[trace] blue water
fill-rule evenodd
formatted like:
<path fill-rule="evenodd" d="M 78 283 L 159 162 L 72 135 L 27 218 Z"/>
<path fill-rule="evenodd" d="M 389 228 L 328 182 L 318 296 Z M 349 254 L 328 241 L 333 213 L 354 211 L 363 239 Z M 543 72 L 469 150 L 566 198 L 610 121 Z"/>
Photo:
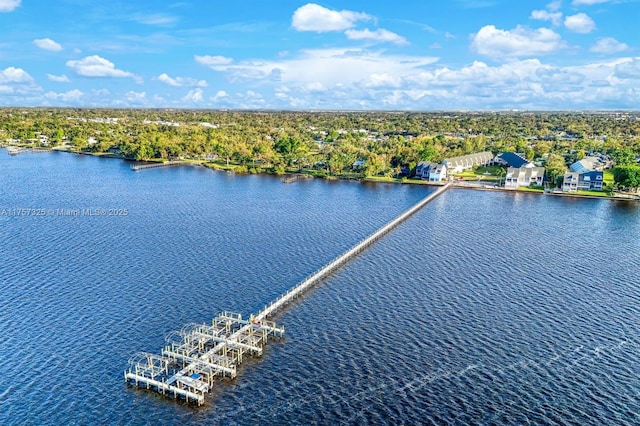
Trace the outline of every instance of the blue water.
<path fill-rule="evenodd" d="M 521 194 L 449 190 L 276 318 L 287 329 L 285 341 L 270 343 L 261 359 L 242 364 L 238 378 L 221 382 L 198 409 L 125 385 L 123 375 L 128 359 L 138 351 L 159 352 L 168 333 L 190 322 L 207 322 L 219 311 L 253 312 L 429 193 L 426 187 L 306 180 L 286 185 L 274 177 L 229 175 L 191 166 L 134 172 L 122 161 L 58 153 L 25 154 L 10 157 L 0 149 L 0 209 L 44 209 L 45 216 L 23 216 L 10 212 L 0 217 L 0 424 L 595 424 L 640 424 L 640 208 L 637 204 Z M 82 209 L 113 210 L 114 216 L 82 216 Z M 79 216 L 61 216 L 63 210 Z"/>

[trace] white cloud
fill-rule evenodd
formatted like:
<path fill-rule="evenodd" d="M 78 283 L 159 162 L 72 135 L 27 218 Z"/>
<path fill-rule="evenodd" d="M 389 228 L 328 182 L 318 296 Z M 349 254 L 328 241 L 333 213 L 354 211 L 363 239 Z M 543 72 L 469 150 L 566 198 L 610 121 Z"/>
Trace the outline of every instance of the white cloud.
<path fill-rule="evenodd" d="M 47 74 L 48 79 L 51 81 L 55 82 L 68 83 L 70 82 L 69 78 L 65 75 L 59 75 Z"/>
<path fill-rule="evenodd" d="M 145 104 L 147 101 L 146 92 L 140 92 L 130 91 L 125 94 L 125 99 L 131 104 Z"/>
<path fill-rule="evenodd" d="M 212 69 L 216 70 L 220 67 L 223 67 L 232 63 L 234 59 L 218 55 L 216 56 L 205 55 L 201 56 L 195 54 L 194 57 L 195 61 Z"/>
<path fill-rule="evenodd" d="M 133 73 L 117 69 L 112 62 L 97 55 L 88 56 L 80 60 L 71 60 L 66 63 L 67 66 L 75 71 L 79 75 L 85 77 L 136 77 Z"/>
<path fill-rule="evenodd" d="M 365 40 L 377 42 L 390 42 L 399 45 L 405 45 L 409 44 L 405 37 L 399 35 L 390 31 L 383 29 L 379 29 L 372 31 L 368 29 L 360 30 L 355 30 L 351 29 L 346 31 L 345 33 L 348 39 L 353 40 Z"/>
<path fill-rule="evenodd" d="M 617 41 L 615 38 L 608 37 L 604 38 L 600 38 L 590 49 L 591 52 L 603 54 L 609 54 L 620 53 L 629 50 L 630 48 L 627 44 Z"/>
<path fill-rule="evenodd" d="M 186 77 L 180 77 L 172 78 L 165 73 L 163 73 L 157 77 L 157 80 L 162 82 L 170 86 L 175 87 L 207 87 L 207 82 L 204 80 L 197 80 L 192 78 Z"/>
<path fill-rule="evenodd" d="M 213 102 L 224 102 L 228 100 L 229 99 L 229 95 L 226 91 L 222 90 L 218 90 L 215 96 L 208 98 Z"/>
<path fill-rule="evenodd" d="M 33 40 L 33 43 L 39 48 L 45 50 L 54 52 L 58 52 L 63 50 L 63 47 L 58 43 L 53 40 L 48 38 L 43 38 L 45 39 L 37 39 Z"/>
<path fill-rule="evenodd" d="M 395 76 L 388 73 L 382 73 L 380 74 L 376 73 L 368 76 L 366 80 L 361 83 L 368 88 L 396 88 L 401 87 L 403 82 L 403 78 L 399 76 Z M 409 76 L 405 76 L 405 78 L 410 78 Z"/>
<path fill-rule="evenodd" d="M 579 14 L 568 16 L 566 17 L 564 23 L 566 28 L 573 32 L 582 34 L 586 34 L 592 32 L 596 27 L 595 23 L 587 14 L 583 13 L 577 13 Z"/>
<path fill-rule="evenodd" d="M 319 32 L 342 31 L 348 29 L 353 28 L 358 21 L 367 21 L 372 18 L 366 13 L 349 11 L 346 10 L 340 11 L 331 10 L 314 3 L 309 3 L 302 6 L 295 11 L 292 18 L 292 27 L 298 31 L 308 31 Z"/>
<path fill-rule="evenodd" d="M 84 96 L 83 92 L 77 89 L 75 89 L 62 93 L 56 93 L 51 91 L 46 93 L 46 98 L 53 100 L 60 100 L 64 102 L 76 102 L 80 100 Z"/>
<path fill-rule="evenodd" d="M 482 55 L 494 58 L 505 58 L 528 57 L 555 53 L 566 46 L 559 34 L 548 28 L 540 28 L 535 30 L 520 26 L 512 30 L 506 30 L 498 29 L 492 25 L 487 25 L 472 36 L 472 40 L 471 49 Z"/>
<path fill-rule="evenodd" d="M 546 10 L 535 10 L 531 12 L 531 18 L 533 19 L 547 21 L 552 21 L 553 25 L 558 26 L 561 24 L 563 15 L 561 12 L 550 12 Z"/>
<path fill-rule="evenodd" d="M 20 68 L 10 67 L 0 70 L 0 84 L 30 84 L 34 83 L 34 80 L 27 72 Z"/>
<path fill-rule="evenodd" d="M 572 4 L 575 6 L 584 5 L 592 5 L 606 3 L 611 1 L 613 0 L 573 0 Z"/>
<path fill-rule="evenodd" d="M 274 82 L 291 83 L 301 85 L 318 82 L 327 87 L 340 83 L 347 84 L 355 83 L 365 79 L 371 74 L 406 74 L 425 66 L 437 62 L 438 58 L 422 56 L 396 55 L 387 55 L 382 51 L 372 51 L 361 49 L 335 48 L 337 49 L 315 49 L 303 50 L 297 55 L 277 60 L 251 60 L 225 65 L 217 65 L 210 68 L 217 71 L 226 73 L 229 80 L 233 82 L 255 80 L 265 83 Z"/>
<path fill-rule="evenodd" d="M 7 105 L 13 104 L 16 105 L 24 105 L 35 102 L 41 97 L 42 89 L 27 72 L 20 68 L 12 67 L 8 67 L 0 71 L 0 103 Z M 9 102 L 8 99 L 16 99 L 12 102 Z"/>
<path fill-rule="evenodd" d="M 553 12 L 557 11 L 561 8 L 562 4 L 562 0 L 555 0 L 547 4 L 547 9 Z"/>
<path fill-rule="evenodd" d="M 21 5 L 21 0 L 0 0 L 0 12 L 11 12 Z"/>
<path fill-rule="evenodd" d="M 316 93 L 323 92 L 327 91 L 327 88 L 320 82 L 311 82 L 313 83 L 308 83 L 301 87 L 302 90 L 309 93 Z"/>
<path fill-rule="evenodd" d="M 199 88 L 197 88 L 189 91 L 182 99 L 183 102 L 190 103 L 198 103 L 202 101 L 203 99 L 203 90 Z"/>
<path fill-rule="evenodd" d="M 640 80 L 640 58 L 631 58 L 615 66 L 615 76 L 619 78 L 624 79 Z"/>

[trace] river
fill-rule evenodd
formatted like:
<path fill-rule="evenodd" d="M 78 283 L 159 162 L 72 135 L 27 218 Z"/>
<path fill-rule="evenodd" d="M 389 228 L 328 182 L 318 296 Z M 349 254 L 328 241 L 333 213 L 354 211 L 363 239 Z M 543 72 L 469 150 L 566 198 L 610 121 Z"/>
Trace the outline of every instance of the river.
<path fill-rule="evenodd" d="M 207 322 L 221 310 L 251 314 L 431 192 L 431 187 L 308 179 L 285 185 L 277 177 L 227 174 L 198 167 L 179 167 L 132 172 L 128 163 L 118 160 L 58 153 L 36 153 L 13 156 L 0 152 L 0 425 L 73 424 L 594 424 L 640 424 L 640 208 L 636 203 L 457 189 L 449 190 L 275 318 L 287 330 L 285 340 L 269 343 L 262 358 L 243 363 L 235 380 L 220 381 L 202 407 L 194 407 L 125 385 L 123 376 L 129 358 L 139 351 L 159 353 L 166 335 L 192 322 Z"/>

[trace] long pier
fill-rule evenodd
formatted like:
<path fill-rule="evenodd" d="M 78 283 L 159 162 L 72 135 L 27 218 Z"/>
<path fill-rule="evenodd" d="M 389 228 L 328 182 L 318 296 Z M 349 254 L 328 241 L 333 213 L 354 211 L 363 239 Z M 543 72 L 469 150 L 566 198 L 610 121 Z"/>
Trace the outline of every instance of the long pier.
<path fill-rule="evenodd" d="M 450 188 L 452 184 L 448 183 L 417 203 L 406 211 L 314 273 L 245 321 L 241 314 L 226 312 L 219 313 L 210 324 L 189 324 L 179 331 L 169 334 L 166 338 L 167 346 L 161 351 L 161 355 L 140 352 L 130 359 L 128 368 L 124 373 L 125 382 L 140 388 L 152 389 L 168 397 L 180 398 L 198 405 L 202 405 L 215 380 L 224 377 L 235 378 L 238 367 L 246 356 L 261 356 L 269 338 L 282 337 L 285 331 L 283 327 L 278 327 L 270 318 L 360 253 L 406 220 L 435 198 Z"/>

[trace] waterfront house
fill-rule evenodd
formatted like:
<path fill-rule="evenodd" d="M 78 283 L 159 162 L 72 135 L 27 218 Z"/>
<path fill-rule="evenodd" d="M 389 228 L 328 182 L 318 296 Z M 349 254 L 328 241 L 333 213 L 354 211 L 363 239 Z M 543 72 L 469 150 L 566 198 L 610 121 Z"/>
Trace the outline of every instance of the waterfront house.
<path fill-rule="evenodd" d="M 440 182 L 447 179 L 447 168 L 445 164 L 439 163 L 441 164 L 430 162 L 420 162 L 416 167 L 416 177 L 431 182 Z"/>
<path fill-rule="evenodd" d="M 445 165 L 448 173 L 453 174 L 459 173 L 465 170 L 470 170 L 477 166 L 486 166 L 492 163 L 494 156 L 491 152 L 483 152 L 461 156 L 444 159 L 442 163 Z"/>
<path fill-rule="evenodd" d="M 519 187 L 534 186 L 542 186 L 543 184 L 545 168 L 541 167 L 519 167 L 521 168 L 508 167 L 505 179 L 505 188 L 510 188 L 514 189 Z"/>
<path fill-rule="evenodd" d="M 603 190 L 603 171 L 590 171 L 582 173 L 572 171 L 565 173 L 562 188 L 563 192 L 574 192 L 580 190 Z"/>
<path fill-rule="evenodd" d="M 570 171 L 582 173 L 592 171 L 601 171 L 608 168 L 612 167 L 612 162 L 608 156 L 601 154 L 594 154 L 596 155 L 588 156 L 581 160 L 577 161 L 570 165 Z"/>
<path fill-rule="evenodd" d="M 503 166 L 515 168 L 527 167 L 527 168 L 535 166 L 524 158 L 521 154 L 510 152 L 502 152 L 495 156 L 493 160 L 493 164 Z"/>

